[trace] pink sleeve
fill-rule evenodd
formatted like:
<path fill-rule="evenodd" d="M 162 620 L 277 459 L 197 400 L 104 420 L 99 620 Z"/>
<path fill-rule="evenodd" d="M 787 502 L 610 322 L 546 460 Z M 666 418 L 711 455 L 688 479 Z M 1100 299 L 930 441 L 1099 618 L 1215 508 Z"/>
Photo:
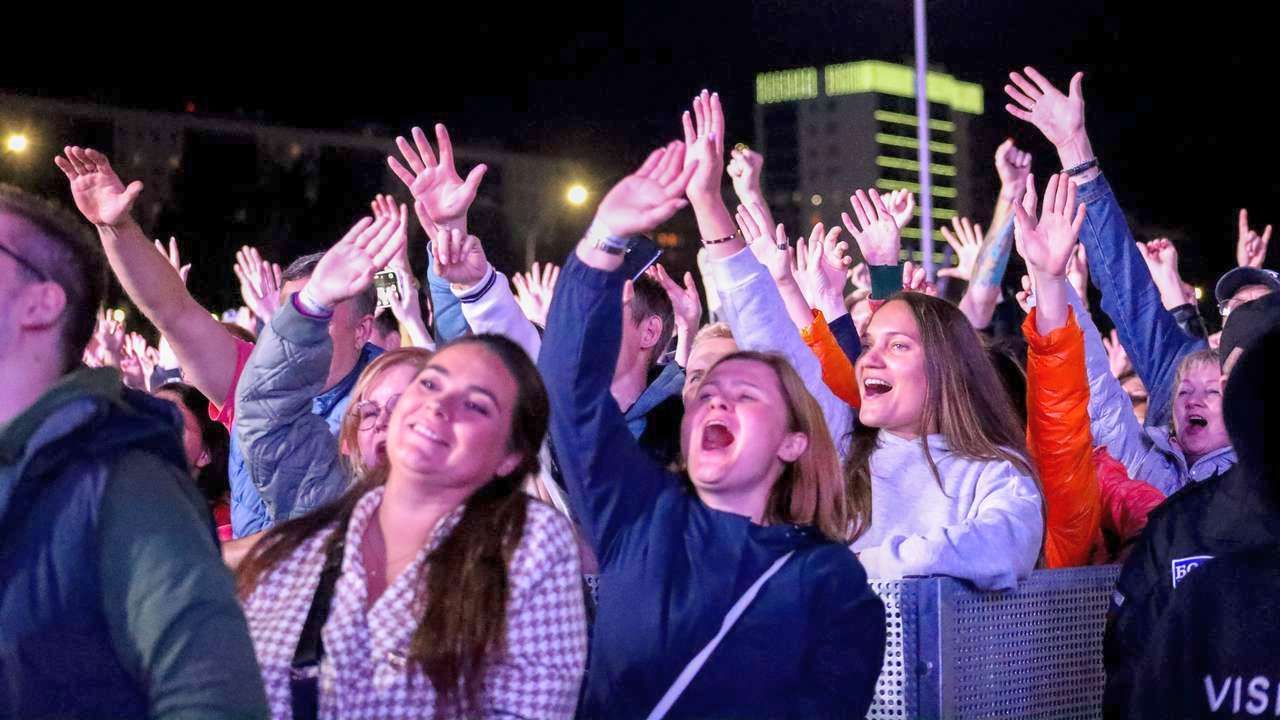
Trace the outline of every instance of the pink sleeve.
<path fill-rule="evenodd" d="M 235 391 L 242 373 L 255 344 L 233 337 L 237 350 L 237 359 L 235 369 L 227 396 L 220 405 L 210 399 L 208 410 L 210 419 L 220 423 L 229 430 L 234 420 L 234 411 Z"/>

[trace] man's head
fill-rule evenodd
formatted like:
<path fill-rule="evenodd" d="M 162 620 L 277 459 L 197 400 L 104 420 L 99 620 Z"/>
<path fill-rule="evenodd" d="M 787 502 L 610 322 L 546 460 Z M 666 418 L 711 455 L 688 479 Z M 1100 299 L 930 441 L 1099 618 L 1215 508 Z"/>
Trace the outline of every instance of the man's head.
<path fill-rule="evenodd" d="M 1275 366 L 1270 363 L 1280 357 L 1280 327 L 1275 327 L 1252 341 L 1243 352 L 1226 385 L 1224 405 L 1225 423 L 1233 445 L 1245 470 L 1269 481 L 1275 492 L 1280 494 L 1280 482 L 1274 468 L 1280 463 L 1280 449 L 1268 432 L 1267 413 L 1280 399 L 1277 386 Z"/>
<path fill-rule="evenodd" d="M 325 387 L 330 387 L 337 383 L 353 369 L 360 356 L 361 350 L 372 335 L 376 305 L 376 291 L 371 285 L 367 290 L 337 305 L 329 325 L 329 333 L 333 343 L 333 355 Z M 324 254 L 320 252 L 301 257 L 292 262 L 282 274 L 281 300 L 285 301 L 304 287 Z"/>
<path fill-rule="evenodd" d="M 1226 273 L 1221 277 L 1215 287 L 1215 297 L 1221 314 L 1225 322 L 1237 307 L 1280 289 L 1280 274 L 1271 270 L 1249 267 L 1237 267 Z"/>
<path fill-rule="evenodd" d="M 674 330 L 674 313 L 669 297 L 656 281 L 643 275 L 632 283 L 634 291 L 629 302 L 624 304 L 624 311 L 621 346 L 615 376 L 631 373 L 647 373 L 668 346 Z"/>
<path fill-rule="evenodd" d="M 682 391 L 683 402 L 687 407 L 691 404 L 698 387 L 708 370 L 723 358 L 739 350 L 728 323 L 715 323 L 701 328 L 692 340 L 689 357 L 687 362 L 685 382 Z"/>
<path fill-rule="evenodd" d="M 389 351 L 400 348 L 402 344 L 399 324 L 393 312 L 385 308 L 381 311 L 376 313 L 374 317 L 373 330 L 369 341 L 375 345 Z"/>
<path fill-rule="evenodd" d="M 94 329 L 97 310 L 103 301 L 106 285 L 106 262 L 101 247 L 78 219 L 50 203 L 12 186 L 0 185 L 0 359 L 20 352 L 35 361 L 54 363 L 60 374 L 69 371 L 79 363 Z M 4 382 L 22 382 L 21 378 L 7 377 Z"/>
<path fill-rule="evenodd" d="M 1229 314 L 1220 338 L 1219 352 L 1224 383 L 1229 378 L 1234 366 L 1245 349 L 1274 328 L 1280 327 L 1280 294 L 1267 292 L 1261 297 L 1239 305 Z"/>

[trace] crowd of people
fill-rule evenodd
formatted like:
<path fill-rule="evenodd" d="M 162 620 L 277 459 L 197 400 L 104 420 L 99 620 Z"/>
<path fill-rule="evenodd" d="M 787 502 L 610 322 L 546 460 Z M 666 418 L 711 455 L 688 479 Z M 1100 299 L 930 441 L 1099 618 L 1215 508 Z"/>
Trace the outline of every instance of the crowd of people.
<path fill-rule="evenodd" d="M 867 581 L 945 574 L 985 591 L 1012 590 L 1034 570 L 1124 563 L 1107 622 L 1105 711 L 1109 717 L 1160 717 L 1280 709 L 1280 654 L 1271 649 L 1280 623 L 1280 503 L 1264 421 L 1272 384 L 1266 359 L 1280 341 L 1280 275 L 1263 267 L 1272 227 L 1257 232 L 1240 210 L 1237 264 L 1214 287 L 1224 328 L 1211 334 L 1167 238 L 1135 242 L 1085 128 L 1081 73 L 1062 90 L 1030 67 L 1010 74 L 1007 111 L 1053 143 L 1061 168 L 1038 187 L 1031 157 L 1008 140 L 994 153 L 1001 195 L 987 225 L 960 218 L 943 232 L 956 257 L 944 292 L 903 256 L 902 233 L 918 214 L 912 193 L 855 189 L 840 227 L 816 226 L 799 239 L 774 219 L 762 190 L 764 157 L 742 145 L 727 153 L 721 99 L 704 89 L 681 118 L 683 137 L 658 148 L 608 192 L 568 258 L 509 278 L 493 266 L 467 221 L 486 167 L 460 175 L 447 129 L 413 130 L 388 160 L 430 242 L 424 283 L 409 266 L 410 204 L 382 194 L 331 248 L 278 266 L 247 247 L 235 259 L 244 307 L 216 316 L 189 293 L 178 241 L 151 241 L 131 212 L 144 186 L 120 178 L 100 151 L 71 146 L 56 158 L 80 217 L 12 186 L 0 192 L 0 717 L 549 718 L 864 717 L 884 660 L 886 609 Z M 698 223 L 698 276 L 671 277 L 647 236 L 687 207 Z M 155 348 L 103 307 L 108 270 L 157 332 Z M 992 322 L 1000 302 L 1018 302 L 1026 313 L 1019 336 L 1000 335 Z M 1028 268 L 1016 298 L 1001 290 L 1014 251 Z"/>

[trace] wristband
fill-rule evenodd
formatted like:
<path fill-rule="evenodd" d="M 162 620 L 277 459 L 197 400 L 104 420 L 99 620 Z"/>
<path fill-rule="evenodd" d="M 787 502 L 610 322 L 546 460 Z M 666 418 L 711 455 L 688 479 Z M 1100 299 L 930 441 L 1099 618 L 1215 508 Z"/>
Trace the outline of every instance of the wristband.
<path fill-rule="evenodd" d="M 302 288 L 302 290 L 295 295 L 297 309 L 305 315 L 319 319 L 329 319 L 333 314 L 333 308 L 325 305 L 314 298 L 309 291 L 309 284 Z"/>
<path fill-rule="evenodd" d="M 705 246 L 715 245 L 725 243 L 735 239 L 741 235 L 741 230 L 735 230 L 733 234 L 721 238 L 711 239 L 701 239 L 702 244 Z"/>
<path fill-rule="evenodd" d="M 902 290 L 902 275 L 903 271 L 900 265 L 869 265 L 871 281 L 871 298 L 879 300 L 885 299 Z"/>
<path fill-rule="evenodd" d="M 1083 173 L 1091 169 L 1098 167 L 1098 161 L 1096 157 L 1071 168 L 1064 170 L 1066 174 L 1073 177 Z"/>

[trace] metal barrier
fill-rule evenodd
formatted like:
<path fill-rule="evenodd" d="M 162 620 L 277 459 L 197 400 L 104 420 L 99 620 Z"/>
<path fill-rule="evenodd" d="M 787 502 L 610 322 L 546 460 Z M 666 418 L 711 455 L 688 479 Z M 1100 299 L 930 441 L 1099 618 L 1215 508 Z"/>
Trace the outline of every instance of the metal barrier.
<path fill-rule="evenodd" d="M 1033 572 L 1016 590 L 998 593 L 977 592 L 961 580 L 939 577 L 869 582 L 886 606 L 886 652 L 868 718 L 874 720 L 1004 718 L 1052 718 L 1056 720 L 1093 720 L 1100 717 L 1105 678 L 1102 657 L 1105 616 L 1121 567 L 1114 565 Z M 585 576 L 593 600 L 598 588 L 597 576 Z"/>
<path fill-rule="evenodd" d="M 1119 565 L 1036 571 L 1013 592 L 979 593 L 963 582 L 943 577 L 870 582 L 872 588 L 886 604 L 887 634 L 884 663 L 868 718 L 883 720 L 918 718 L 957 720 L 973 718 L 1033 718 L 1100 719 L 1104 681 L 1102 650 L 1105 615 L 1119 572 Z"/>

